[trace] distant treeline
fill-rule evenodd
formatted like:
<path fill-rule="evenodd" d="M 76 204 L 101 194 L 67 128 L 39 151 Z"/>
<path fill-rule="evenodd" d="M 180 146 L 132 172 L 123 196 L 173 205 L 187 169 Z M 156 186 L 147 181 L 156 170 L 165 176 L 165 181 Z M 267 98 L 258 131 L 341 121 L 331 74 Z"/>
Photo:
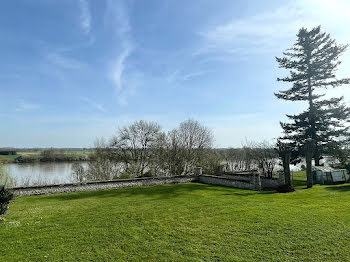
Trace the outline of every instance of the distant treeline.
<path fill-rule="evenodd" d="M 37 154 L 33 152 L 34 153 L 23 154 L 18 157 L 14 159 L 14 162 L 19 163 L 23 163 L 44 162 L 62 162 L 83 161 L 88 161 L 90 158 L 90 151 L 79 151 L 81 152 L 75 151 L 68 152 L 65 150 L 61 149 L 59 150 L 51 148 L 52 149 L 48 149 L 44 150 Z"/>
<path fill-rule="evenodd" d="M 5 148 L 0 148 L 0 151 L 7 151 L 26 152 L 35 152 L 39 153 L 48 150 L 54 150 L 60 152 L 80 152 L 87 151 L 91 152 L 94 151 L 94 148 L 51 148 L 53 147 L 47 148 L 18 148 L 10 147 L 12 148 L 7 147 Z"/>

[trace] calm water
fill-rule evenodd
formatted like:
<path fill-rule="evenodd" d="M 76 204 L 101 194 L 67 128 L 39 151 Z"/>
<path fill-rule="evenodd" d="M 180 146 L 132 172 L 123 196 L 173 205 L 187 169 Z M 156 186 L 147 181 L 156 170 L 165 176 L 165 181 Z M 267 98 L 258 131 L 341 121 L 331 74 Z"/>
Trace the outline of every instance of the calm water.
<path fill-rule="evenodd" d="M 72 182 L 72 172 L 71 168 L 73 163 L 69 162 L 62 162 L 54 163 L 37 163 L 15 164 L 10 164 L 4 165 L 8 173 L 16 182 L 16 186 L 30 185 L 43 184 L 51 184 L 68 183 Z M 88 164 L 87 162 L 80 163 L 86 168 Z"/>

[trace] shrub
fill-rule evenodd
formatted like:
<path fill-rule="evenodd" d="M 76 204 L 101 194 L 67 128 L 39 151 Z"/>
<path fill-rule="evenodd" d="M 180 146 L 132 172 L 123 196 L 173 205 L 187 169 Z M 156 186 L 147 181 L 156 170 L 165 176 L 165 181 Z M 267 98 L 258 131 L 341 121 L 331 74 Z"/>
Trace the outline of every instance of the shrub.
<path fill-rule="evenodd" d="M 124 173 L 122 174 L 117 178 L 122 179 L 127 179 L 131 178 L 131 175 L 127 173 Z"/>
<path fill-rule="evenodd" d="M 14 186 L 14 182 L 15 182 L 8 174 L 5 169 L 3 165 L 0 162 L 0 186 L 9 187 Z"/>
<path fill-rule="evenodd" d="M 86 182 L 87 179 L 86 176 L 87 173 L 82 165 L 78 163 L 73 163 L 72 166 L 72 176 L 73 182 L 76 182 L 81 183 Z"/>
<path fill-rule="evenodd" d="M 5 214 L 6 211 L 8 207 L 9 202 L 13 199 L 13 192 L 5 187 L 6 186 L 0 186 L 0 216 L 4 214 Z"/>
<path fill-rule="evenodd" d="M 214 175 L 219 175 L 220 173 L 220 167 L 222 166 L 222 162 L 223 158 L 216 150 L 209 150 L 204 153 L 202 158 L 198 166 L 201 166 L 203 170 L 201 171 L 205 174 Z"/>
<path fill-rule="evenodd" d="M 295 190 L 292 186 L 288 185 L 282 185 L 277 188 L 277 192 L 281 193 L 285 193 L 294 192 Z"/>

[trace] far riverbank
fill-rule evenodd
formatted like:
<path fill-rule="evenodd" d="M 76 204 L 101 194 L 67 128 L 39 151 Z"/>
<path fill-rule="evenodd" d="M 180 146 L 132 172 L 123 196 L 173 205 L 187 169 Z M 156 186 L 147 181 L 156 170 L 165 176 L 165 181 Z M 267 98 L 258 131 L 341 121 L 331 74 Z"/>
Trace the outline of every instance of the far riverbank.
<path fill-rule="evenodd" d="M 46 163 L 51 162 L 66 162 L 85 161 L 89 161 L 91 158 L 92 151 L 84 151 L 70 152 L 50 150 L 45 150 L 40 152 L 18 152 L 14 155 L 0 155 L 0 163 L 37 163 L 42 162 Z"/>

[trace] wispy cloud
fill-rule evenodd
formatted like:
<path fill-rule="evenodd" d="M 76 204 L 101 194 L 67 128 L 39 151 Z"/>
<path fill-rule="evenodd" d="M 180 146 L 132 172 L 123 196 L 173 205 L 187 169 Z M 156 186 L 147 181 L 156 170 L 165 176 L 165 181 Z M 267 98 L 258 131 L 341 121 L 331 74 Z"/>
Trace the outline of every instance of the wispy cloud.
<path fill-rule="evenodd" d="M 105 109 L 103 104 L 100 104 L 86 97 L 80 97 L 80 100 L 84 102 L 90 106 L 96 109 L 101 112 L 106 112 L 106 109 Z"/>
<path fill-rule="evenodd" d="M 35 103 L 28 102 L 24 100 L 20 100 L 17 105 L 15 110 L 18 112 L 29 111 L 38 109 L 41 107 L 37 104 L 33 104 Z"/>
<path fill-rule="evenodd" d="M 130 54 L 131 50 L 127 49 L 126 49 L 122 51 L 122 52 L 117 58 L 112 67 L 112 78 L 113 80 L 117 90 L 120 91 L 123 89 L 123 75 L 125 68 L 125 64 L 126 60 Z"/>
<path fill-rule="evenodd" d="M 49 62 L 60 67 L 67 69 L 79 69 L 85 66 L 85 64 L 73 58 L 68 57 L 56 52 L 50 52 L 52 53 L 48 53 L 46 57 Z"/>
<path fill-rule="evenodd" d="M 79 0 L 80 12 L 81 12 L 80 17 L 80 23 L 81 27 L 85 34 L 89 34 L 91 30 L 91 15 L 88 1 L 86 0 Z"/>
<path fill-rule="evenodd" d="M 207 28 L 198 33 L 203 40 L 203 44 L 193 55 L 206 55 L 210 54 L 221 55 L 250 55 L 260 53 L 277 53 L 289 47 L 296 34 L 301 27 L 312 27 L 320 24 L 336 31 L 337 26 L 343 29 L 344 23 L 350 24 L 345 18 L 350 15 L 350 2 L 345 0 L 293 0 L 284 5 L 274 9 L 248 17 L 241 19 L 233 19 L 223 24 L 219 24 L 213 27 Z"/>
<path fill-rule="evenodd" d="M 129 42 L 127 38 L 126 40 L 127 35 L 130 33 L 131 29 L 130 20 L 125 4 L 123 0 L 118 1 L 110 0 L 106 0 L 106 11 L 104 17 L 104 21 L 105 27 L 110 28 L 115 31 L 111 33 L 116 33 L 122 40 L 123 38 L 123 43 Z"/>
<path fill-rule="evenodd" d="M 189 73 L 186 74 L 182 76 L 182 78 L 184 81 L 191 80 L 193 78 L 194 78 L 204 75 L 214 72 L 213 70 L 199 70 L 201 71 L 196 71 Z"/>
<path fill-rule="evenodd" d="M 306 21 L 304 20 L 303 12 L 298 6 L 293 3 L 289 4 L 273 10 L 242 19 L 235 19 L 228 22 L 199 32 L 199 34 L 203 39 L 203 46 L 195 52 L 195 55 L 207 54 L 210 53 L 241 54 L 245 55 L 253 53 L 261 53 L 272 52 L 281 49 L 286 41 L 296 34 L 298 28 L 304 25 Z"/>
<path fill-rule="evenodd" d="M 107 7 L 105 15 L 105 26 L 110 30 L 112 30 L 112 34 L 116 37 L 121 49 L 119 53 L 111 64 L 110 76 L 115 86 L 115 89 L 118 96 L 118 100 L 119 104 L 123 105 L 127 105 L 127 98 L 135 93 L 136 86 L 138 86 L 134 84 L 135 80 L 131 78 L 135 75 L 135 72 L 131 72 L 126 76 L 127 65 L 127 61 L 130 56 L 134 50 L 134 45 L 132 40 L 131 33 L 132 28 L 130 24 L 130 19 L 125 5 L 123 1 L 116 2 L 111 0 L 107 0 Z"/>
<path fill-rule="evenodd" d="M 178 69 L 169 73 L 165 76 L 165 80 L 169 83 L 179 82 L 184 81 L 188 81 L 201 76 L 214 72 L 214 70 L 206 70 L 206 69 L 194 71 L 191 72 L 191 70 L 187 71 L 183 71 L 183 72 Z"/>

